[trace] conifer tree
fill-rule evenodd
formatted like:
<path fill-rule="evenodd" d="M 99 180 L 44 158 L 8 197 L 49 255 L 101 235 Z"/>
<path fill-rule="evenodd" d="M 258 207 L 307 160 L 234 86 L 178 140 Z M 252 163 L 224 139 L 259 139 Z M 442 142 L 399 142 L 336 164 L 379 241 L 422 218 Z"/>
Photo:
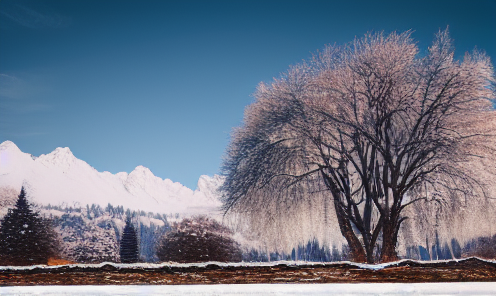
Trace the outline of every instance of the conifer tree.
<path fill-rule="evenodd" d="M 131 223 L 129 216 L 127 217 L 126 223 L 120 243 L 120 258 L 122 263 L 136 263 L 139 259 L 139 249 L 138 240 L 135 228 Z"/>
<path fill-rule="evenodd" d="M 13 209 L 9 209 L 8 213 L 0 222 L 0 264 L 19 265 L 46 264 L 49 258 L 57 254 L 58 241 L 49 221 L 42 219 L 35 211 L 34 213 L 27 201 L 25 191 L 23 186 L 18 197 L 18 199 Z"/>

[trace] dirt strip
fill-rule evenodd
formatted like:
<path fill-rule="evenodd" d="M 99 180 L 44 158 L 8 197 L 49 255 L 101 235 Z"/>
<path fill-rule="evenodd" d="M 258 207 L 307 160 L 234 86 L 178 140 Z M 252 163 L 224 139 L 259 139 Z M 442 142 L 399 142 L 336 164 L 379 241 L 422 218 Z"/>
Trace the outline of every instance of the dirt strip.
<path fill-rule="evenodd" d="M 359 282 L 364 283 L 395 282 L 400 283 L 435 282 L 496 281 L 496 263 L 473 258 L 457 262 L 455 261 L 430 263 L 421 263 L 413 261 L 403 261 L 378 270 L 362 268 L 349 264 L 286 265 L 266 266 L 220 266 L 213 263 L 203 267 L 190 266 L 186 267 L 168 266 L 157 268 L 118 268 L 110 264 L 98 267 L 91 267 L 63 266 L 56 268 L 36 268 L 24 270 L 18 270 L 0 269 L 0 286 L 33 285 L 126 285 L 149 284 L 153 285 L 176 284 L 238 284 L 261 283 L 344 283 Z"/>

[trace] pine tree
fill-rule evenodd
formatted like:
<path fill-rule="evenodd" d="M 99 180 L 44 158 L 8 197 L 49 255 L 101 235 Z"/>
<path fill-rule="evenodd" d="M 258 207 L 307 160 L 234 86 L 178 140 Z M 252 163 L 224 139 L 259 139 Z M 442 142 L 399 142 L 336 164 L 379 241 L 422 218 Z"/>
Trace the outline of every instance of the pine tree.
<path fill-rule="evenodd" d="M 2 219 L 0 227 L 0 258 L 1 264 L 20 265 L 46 264 L 49 257 L 56 255 L 58 248 L 58 241 L 49 221 L 42 219 L 35 211 L 34 213 L 27 201 L 24 186 L 13 209 L 9 209 L 8 214 Z"/>
<path fill-rule="evenodd" d="M 134 227 L 131 223 L 129 216 L 127 217 L 126 223 L 120 243 L 120 258 L 122 263 L 134 263 L 138 261 L 139 257 L 139 249 L 137 236 L 136 231 Z"/>

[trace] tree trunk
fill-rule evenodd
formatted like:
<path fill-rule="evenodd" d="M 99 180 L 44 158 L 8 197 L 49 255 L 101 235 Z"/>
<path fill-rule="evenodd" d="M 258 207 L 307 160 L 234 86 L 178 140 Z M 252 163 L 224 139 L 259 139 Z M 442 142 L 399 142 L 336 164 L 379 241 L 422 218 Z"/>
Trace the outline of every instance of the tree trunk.
<path fill-rule="evenodd" d="M 397 233 L 396 229 L 389 220 L 389 223 L 384 223 L 383 230 L 383 240 L 381 252 L 381 262 L 389 262 L 398 260 L 397 251 L 396 253 Z"/>
<path fill-rule="evenodd" d="M 349 221 L 345 221 L 345 224 L 349 224 L 347 225 L 349 226 L 341 227 L 340 226 L 341 232 L 347 241 L 350 248 L 351 256 L 352 261 L 355 262 L 363 263 L 367 263 L 367 257 L 365 253 L 364 249 L 361 243 L 357 237 L 356 236 L 352 229 Z"/>
<path fill-rule="evenodd" d="M 366 255 L 367 263 L 369 264 L 373 264 L 374 262 L 374 253 L 373 255 L 374 246 L 372 245 L 370 246 L 368 247 L 370 248 L 366 248 Z"/>
<path fill-rule="evenodd" d="M 352 261 L 356 262 L 365 263 L 367 262 L 367 259 L 364 248 L 359 240 L 356 236 L 351 225 L 351 223 L 344 215 L 343 210 L 339 206 L 335 199 L 335 207 L 338 220 L 339 227 L 342 234 L 345 238 L 350 248 L 351 253 Z"/>

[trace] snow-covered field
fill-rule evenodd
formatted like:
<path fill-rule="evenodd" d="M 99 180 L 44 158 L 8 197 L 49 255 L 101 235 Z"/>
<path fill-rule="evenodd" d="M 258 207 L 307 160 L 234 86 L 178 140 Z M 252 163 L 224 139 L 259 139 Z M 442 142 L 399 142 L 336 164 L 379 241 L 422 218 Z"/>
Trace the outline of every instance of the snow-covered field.
<path fill-rule="evenodd" d="M 0 295 L 496 295 L 496 282 L 469 282 L 467 283 L 417 283 L 413 284 L 393 283 L 379 283 L 369 284 L 365 283 L 353 284 L 250 284 L 228 285 L 199 285 L 137 286 L 40 286 L 0 287 Z"/>

